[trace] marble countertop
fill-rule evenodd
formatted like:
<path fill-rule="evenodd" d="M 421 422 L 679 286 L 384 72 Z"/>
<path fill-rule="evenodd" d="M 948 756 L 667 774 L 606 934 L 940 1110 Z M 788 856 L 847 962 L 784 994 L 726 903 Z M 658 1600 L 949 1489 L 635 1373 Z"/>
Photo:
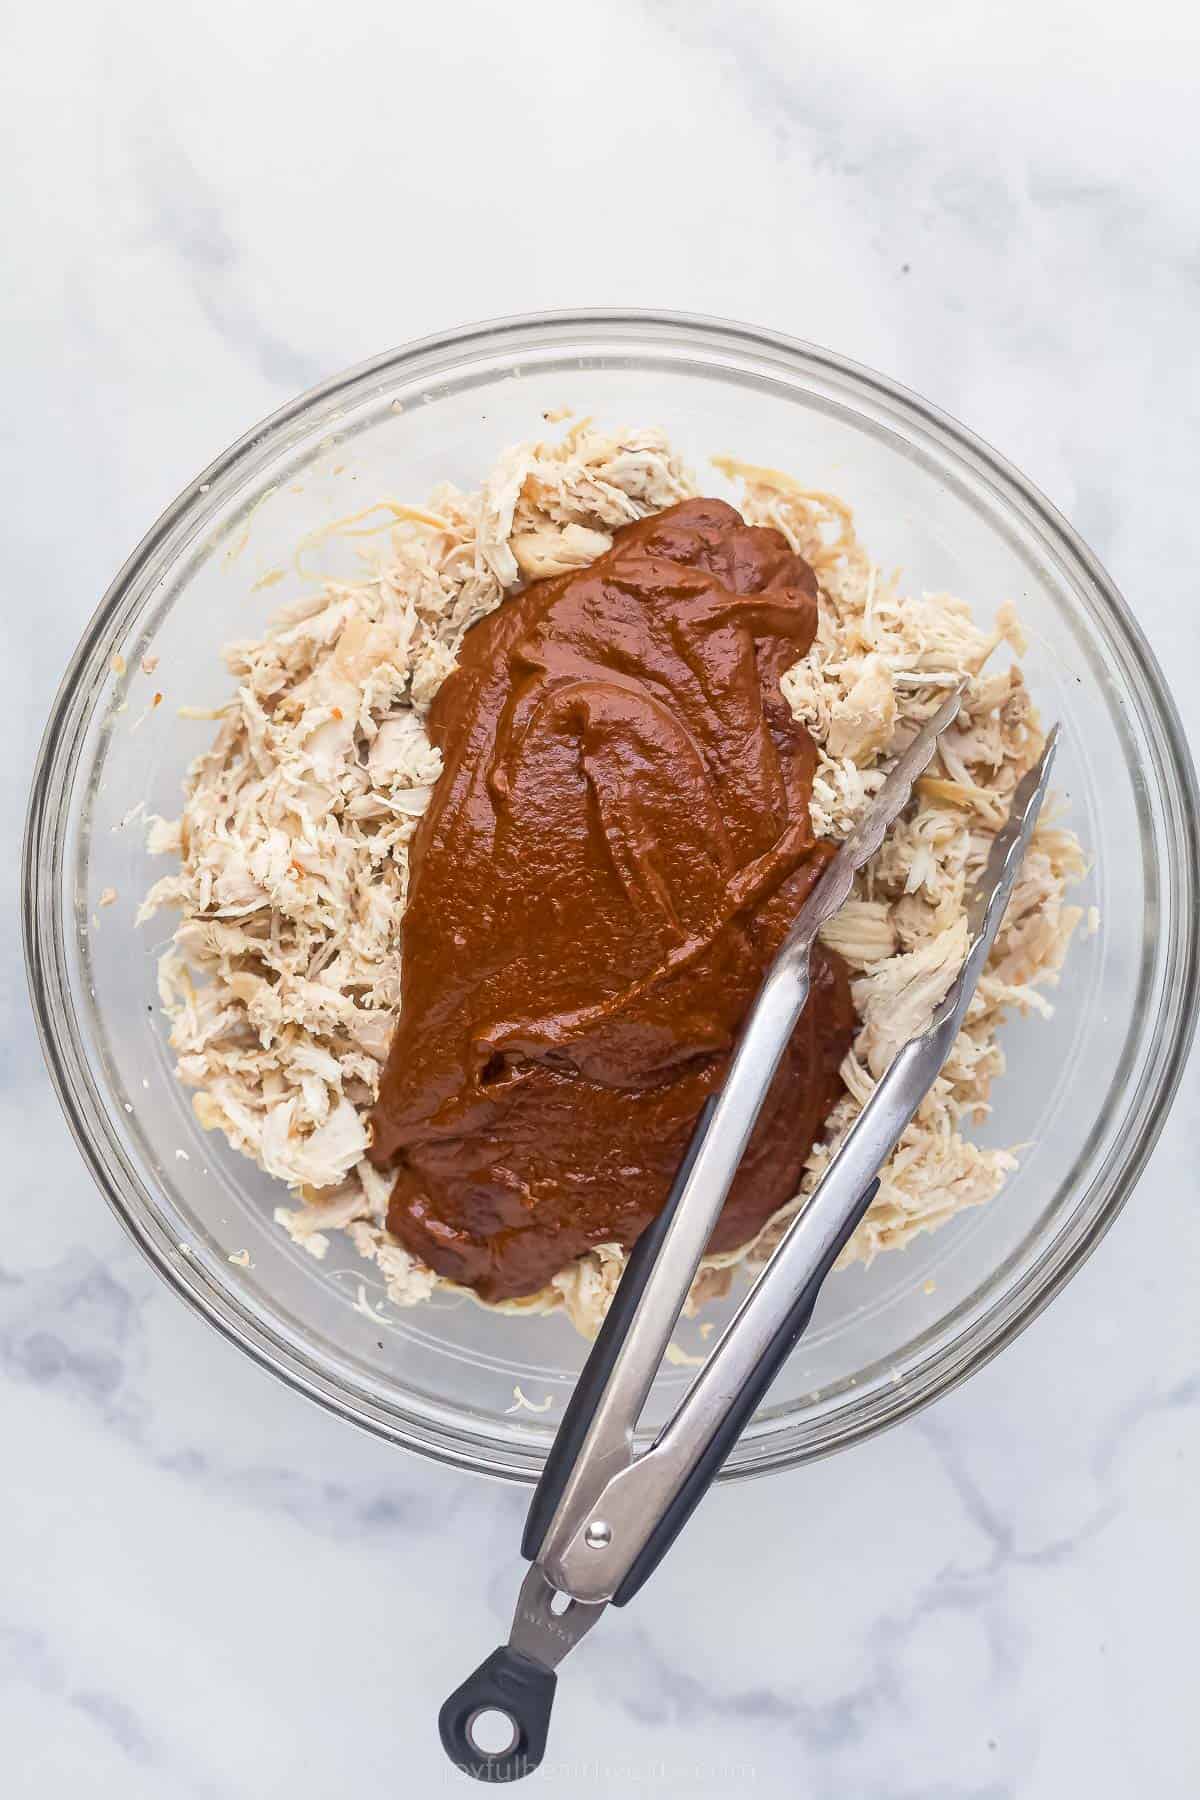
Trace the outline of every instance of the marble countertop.
<path fill-rule="evenodd" d="M 1197 454 L 1196 17 L 1168 4 L 1011 5 L 991 22 L 942 0 L 907 9 L 850 3 L 811 21 L 783 3 L 729 7 L 669 0 L 384 5 L 44 3 L 24 10 L 0 75 L 9 277 L 4 289 L 6 668 L 0 811 L 13 864 L 34 746 L 59 672 L 112 570 L 179 486 L 245 426 L 318 377 L 399 341 L 469 318 L 576 303 L 653 304 L 745 318 L 826 343 L 924 392 L 1000 447 L 1064 508 L 1117 577 L 1165 666 L 1194 742 L 1200 717 L 1194 545 Z M 1119 1800 L 1140 1790 L 1168 1800 L 1200 1788 L 1194 1672 L 1200 1403 L 1194 1065 L 1134 1201 L 1067 1292 L 988 1370 L 917 1420 L 831 1463 L 715 1495 L 637 1606 L 588 1642 L 563 1682 L 543 1793 L 804 1794 L 870 1800 Z M 435 1703 L 504 1627 L 524 1497 L 402 1455 L 325 1416 L 242 1359 L 156 1281 L 90 1186 L 61 1121 L 33 1041 L 9 893 L 3 969 L 5 1228 L 0 1247 L 0 1782 L 6 1795 L 139 1800 L 456 1791 L 432 1732 Z"/>

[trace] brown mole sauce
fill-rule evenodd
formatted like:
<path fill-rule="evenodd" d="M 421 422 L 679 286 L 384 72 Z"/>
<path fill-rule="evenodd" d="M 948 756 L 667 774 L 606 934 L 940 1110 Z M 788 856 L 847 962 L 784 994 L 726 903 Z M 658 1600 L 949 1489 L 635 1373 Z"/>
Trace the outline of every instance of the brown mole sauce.
<path fill-rule="evenodd" d="M 778 692 L 781 673 L 809 648 L 816 630 L 816 579 L 775 530 L 748 527 L 725 502 L 696 498 L 617 532 L 612 549 L 588 568 L 533 584 L 473 627 L 427 718 L 429 731 L 445 767 L 412 845 L 410 892 L 403 925 L 402 1005 L 374 1116 L 374 1160 L 396 1173 L 387 1226 L 427 1266 L 492 1300 L 530 1294 L 587 1247 L 606 1241 L 631 1246 L 663 1204 L 703 1102 L 722 1079 L 736 1034 L 768 963 L 833 847 L 813 839 L 808 810 L 816 751 Z M 811 998 L 774 1083 L 709 1248 L 739 1247 L 795 1192 L 805 1159 L 839 1090 L 837 1071 L 855 1027 L 845 967 L 834 954 L 815 952 Z"/>

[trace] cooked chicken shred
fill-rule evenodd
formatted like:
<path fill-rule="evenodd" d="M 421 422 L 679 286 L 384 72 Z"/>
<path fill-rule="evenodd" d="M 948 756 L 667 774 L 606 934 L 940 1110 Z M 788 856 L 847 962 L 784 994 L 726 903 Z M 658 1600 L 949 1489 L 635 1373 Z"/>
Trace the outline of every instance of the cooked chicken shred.
<path fill-rule="evenodd" d="M 699 491 L 665 436 L 651 429 L 608 435 L 583 419 L 556 441 L 510 448 L 476 495 L 442 486 L 423 509 L 384 503 L 389 538 L 355 582 L 331 581 L 278 613 L 263 637 L 229 645 L 224 655 L 238 686 L 211 747 L 191 765 L 181 819 L 149 821 L 148 848 L 180 862 L 149 891 L 138 919 L 171 905 L 181 916 L 158 976 L 180 1079 L 195 1088 L 195 1116 L 291 1189 L 301 1204 L 275 1211 L 296 1242 L 321 1258 L 338 1230 L 380 1268 L 391 1301 L 407 1306 L 448 1285 L 387 1236 L 388 1180 L 368 1162 L 369 1121 L 400 997 L 400 939 L 411 840 L 441 768 L 422 721 L 467 629 L 521 582 L 583 567 L 610 547 L 613 530 Z M 775 526 L 817 571 L 821 592 L 818 638 L 783 680 L 784 697 L 819 745 L 812 809 L 817 832 L 844 837 L 900 750 L 960 676 L 970 677 L 962 711 L 907 811 L 823 936 L 849 963 L 860 1030 L 841 1071 L 845 1090 L 810 1158 L 801 1191 L 747 1247 L 704 1260 L 689 1298 L 689 1311 L 728 1288 L 737 1264 L 758 1265 L 770 1252 L 901 1043 L 924 1024 L 954 978 L 966 949 L 965 900 L 1018 779 L 1038 755 L 1042 737 L 1016 661 L 1000 666 L 994 653 L 1024 649 L 1016 615 L 1001 606 L 993 632 L 978 628 L 966 603 L 943 594 L 909 596 L 868 559 L 844 502 L 774 471 L 719 458 L 749 522 Z M 841 1259 L 866 1261 L 994 1195 L 1017 1163 L 1011 1152 L 977 1146 L 963 1129 L 986 1112 L 991 1084 L 1005 1066 L 996 1034 L 1007 1010 L 1044 1012 L 1081 910 L 1064 900 L 1086 863 L 1074 834 L 1052 821 L 1039 825 L 991 959 L 948 1063 L 883 1173 L 880 1193 Z M 505 1312 L 563 1309 L 588 1336 L 597 1330 L 624 1266 L 624 1250 L 602 1244 L 576 1260 L 536 1296 L 500 1303 Z"/>

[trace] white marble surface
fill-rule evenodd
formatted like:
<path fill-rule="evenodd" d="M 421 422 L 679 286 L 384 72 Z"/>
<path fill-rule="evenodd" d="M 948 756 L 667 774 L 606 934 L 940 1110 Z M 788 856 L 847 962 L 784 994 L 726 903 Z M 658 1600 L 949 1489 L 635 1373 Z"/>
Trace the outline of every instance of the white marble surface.
<path fill-rule="evenodd" d="M 1198 452 L 1196 15 L 1175 5 L 839 6 L 808 22 L 793 7 L 655 3 L 240 4 L 43 3 L 22 9 L 0 72 L 8 278 L 3 287 L 6 698 L 0 806 L 11 860 L 36 736 L 60 668 L 116 563 L 187 477 L 247 424 L 320 375 L 406 338 L 472 317 L 572 303 L 649 303 L 743 317 L 828 343 L 924 391 L 1008 452 L 1080 525 L 1136 606 L 1195 737 L 1200 711 L 1194 496 Z M 1200 1783 L 1195 1683 L 1200 1396 L 1194 1071 L 1135 1200 L 1069 1292 L 988 1371 L 917 1421 L 833 1463 L 714 1497 L 644 1597 L 568 1665 L 543 1792 L 804 1795 L 923 1800 L 1194 1795 Z M 0 1246 L 0 1787 L 6 1795 L 130 1800 L 454 1791 L 432 1730 L 435 1704 L 503 1624 L 523 1497 L 409 1459 L 322 1415 L 240 1358 L 155 1281 L 86 1181 L 39 1068 L 7 898 L 3 997 L 5 1226 Z"/>

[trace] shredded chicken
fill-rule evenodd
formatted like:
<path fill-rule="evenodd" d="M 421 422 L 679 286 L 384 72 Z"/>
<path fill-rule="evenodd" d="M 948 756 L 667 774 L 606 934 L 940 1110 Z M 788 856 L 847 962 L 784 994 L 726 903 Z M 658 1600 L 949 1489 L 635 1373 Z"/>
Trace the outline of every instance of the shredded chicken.
<path fill-rule="evenodd" d="M 812 818 L 820 833 L 844 837 L 894 758 L 961 676 L 970 677 L 963 707 L 909 808 L 856 883 L 856 894 L 821 934 L 849 963 L 860 1030 L 841 1071 L 846 1090 L 811 1157 L 799 1196 L 771 1220 L 743 1255 L 751 1268 L 766 1259 L 903 1041 L 925 1025 L 959 969 L 966 947 L 965 899 L 982 869 L 994 832 L 1005 819 L 1016 783 L 1039 755 L 1043 739 L 1018 664 L 991 666 L 1002 645 L 1019 657 L 1026 645 L 1012 607 L 1000 606 L 994 631 L 980 630 L 965 603 L 945 594 L 910 596 L 868 560 L 843 501 L 804 489 L 788 476 L 722 459 L 719 467 L 743 483 L 742 511 L 750 522 L 775 525 L 814 566 L 821 590 L 818 636 L 809 654 L 783 677 L 784 696 L 819 745 Z M 1065 903 L 1066 888 L 1086 872 L 1086 859 L 1075 835 L 1042 816 L 992 955 L 948 1062 L 882 1174 L 880 1193 L 840 1259 L 865 1262 L 993 1196 L 1017 1165 L 1012 1152 L 976 1146 L 961 1127 L 986 1115 L 991 1083 L 1005 1068 L 997 1035 L 1006 1011 L 1049 1013 L 1043 988 L 1055 984 L 1082 909 Z"/>
<path fill-rule="evenodd" d="M 699 491 L 663 435 L 650 429 L 609 436 L 582 419 L 557 440 L 509 449 L 476 495 L 443 486 L 424 509 L 388 502 L 311 535 L 306 547 L 333 533 L 372 539 L 368 515 L 390 517 L 386 551 L 370 550 L 361 581 L 330 581 L 278 613 L 264 637 L 229 645 L 225 658 L 237 685 L 212 745 L 190 768 L 180 820 L 148 820 L 148 848 L 180 861 L 147 895 L 139 920 L 169 904 L 182 915 L 158 972 L 180 1079 L 193 1087 L 195 1116 L 291 1189 L 301 1203 L 274 1214 L 301 1246 L 321 1258 L 338 1230 L 380 1268 L 391 1301 L 408 1306 L 449 1285 L 387 1235 L 388 1181 L 369 1163 L 370 1117 L 400 997 L 400 928 L 408 884 L 408 847 L 442 766 L 422 721 L 467 629 L 523 580 L 567 572 L 603 554 L 615 529 Z M 1024 648 L 1015 614 L 1002 607 L 993 633 L 980 630 L 965 603 L 945 595 L 906 596 L 868 560 L 845 503 L 774 471 L 719 458 L 717 467 L 741 484 L 745 518 L 777 527 L 817 571 L 822 597 L 813 650 L 783 678 L 784 697 L 819 745 L 812 818 L 820 834 L 843 837 L 906 742 L 960 675 L 971 677 L 960 718 L 906 813 L 823 935 L 849 964 L 860 1029 L 842 1070 L 845 1091 L 810 1159 L 800 1193 L 742 1249 L 704 1260 L 687 1311 L 727 1291 L 737 1266 L 762 1263 L 902 1042 L 926 1022 L 959 968 L 966 947 L 965 900 L 1018 779 L 1040 751 L 1041 735 L 1017 664 L 991 666 L 996 650 Z M 865 1261 L 995 1194 L 1017 1162 L 1011 1152 L 977 1147 L 961 1128 L 986 1113 L 991 1083 L 1005 1065 L 996 1034 L 1007 1009 L 1044 1012 L 1080 911 L 1063 898 L 1086 864 L 1075 836 L 1053 821 L 1038 828 L 992 957 L 948 1064 L 884 1172 L 879 1195 L 842 1257 Z M 536 1296 L 500 1303 L 505 1312 L 564 1310 L 586 1335 L 598 1329 L 626 1260 L 619 1246 L 602 1244 L 576 1260 Z"/>

